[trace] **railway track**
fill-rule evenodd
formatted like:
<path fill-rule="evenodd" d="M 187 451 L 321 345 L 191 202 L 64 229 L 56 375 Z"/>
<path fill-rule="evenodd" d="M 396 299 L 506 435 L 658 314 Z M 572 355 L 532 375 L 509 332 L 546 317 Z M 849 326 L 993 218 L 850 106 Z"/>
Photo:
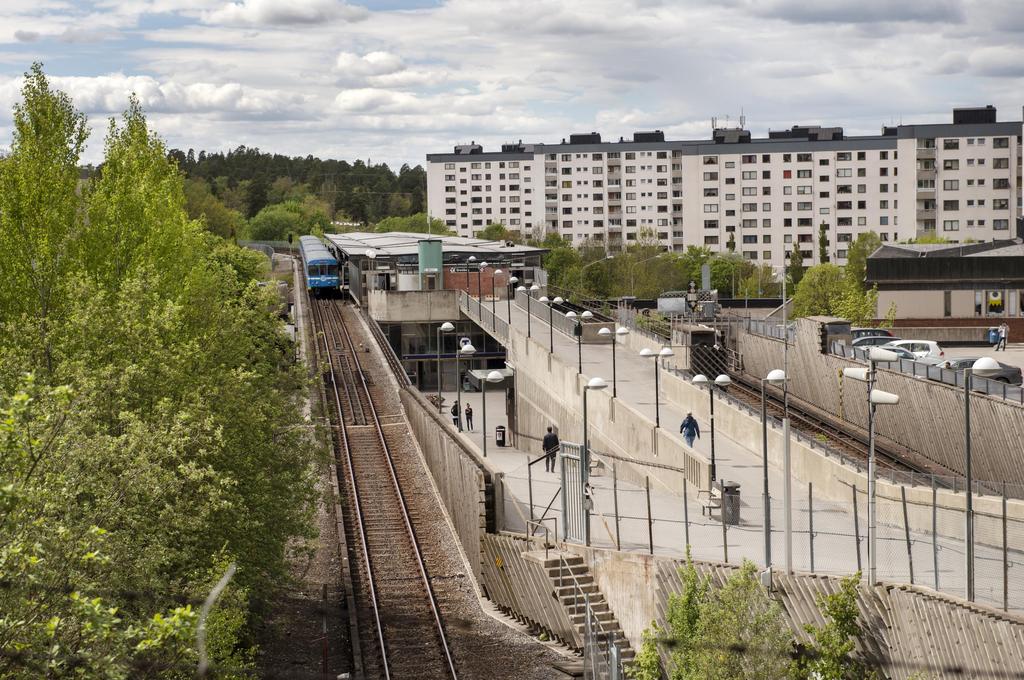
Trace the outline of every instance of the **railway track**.
<path fill-rule="evenodd" d="M 859 436 L 855 435 L 831 422 L 795 405 L 791 397 L 788 413 L 793 428 L 819 440 L 823 440 L 849 458 L 859 461 L 866 469 L 868 456 L 868 443 Z M 876 463 L 879 469 L 921 473 L 935 472 L 935 468 L 927 468 L 907 460 L 905 455 L 892 452 L 876 441 Z M 733 382 L 727 391 L 731 396 L 759 411 L 761 406 L 760 386 L 749 385 L 742 377 L 733 376 Z M 781 419 L 785 414 L 786 409 L 782 398 L 769 392 L 767 396 L 766 409 L 769 415 Z"/>
<path fill-rule="evenodd" d="M 312 300 L 310 306 L 327 370 L 323 376 L 331 405 L 331 418 L 340 483 L 344 485 L 343 512 L 348 535 L 360 639 L 354 652 L 359 655 L 365 678 L 458 678 L 455 664 L 441 615 L 388 441 L 388 430 L 404 425 L 400 413 L 380 413 L 376 404 L 387 404 L 382 387 L 375 385 L 371 374 L 362 367 L 360 356 L 370 341 L 358 324 L 355 312 L 340 300 Z"/>

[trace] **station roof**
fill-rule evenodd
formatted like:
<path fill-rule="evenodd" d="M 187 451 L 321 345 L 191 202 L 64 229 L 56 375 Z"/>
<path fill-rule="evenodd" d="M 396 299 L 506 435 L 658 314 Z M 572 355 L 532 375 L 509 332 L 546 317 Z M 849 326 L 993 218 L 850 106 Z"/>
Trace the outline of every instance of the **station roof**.
<path fill-rule="evenodd" d="M 931 258 L 992 257 L 1024 257 L 1024 243 L 1018 239 L 1012 240 L 959 244 L 887 244 L 882 246 L 869 256 L 874 259 Z"/>
<path fill-rule="evenodd" d="M 441 241 L 443 253 L 455 253 L 480 257 L 511 256 L 520 256 L 545 253 L 545 249 L 513 244 L 511 242 L 452 236 L 442 236 L 410 232 L 349 232 L 340 234 L 327 234 L 326 238 L 335 246 L 348 256 L 361 257 L 365 256 L 367 250 L 373 250 L 377 257 L 397 257 L 418 255 L 418 243 L 425 240 Z"/>
<path fill-rule="evenodd" d="M 980 289 L 992 286 L 1000 288 L 1015 287 L 1024 283 L 1024 244 L 1019 239 L 992 242 L 963 244 L 911 244 L 883 245 L 867 259 L 866 280 L 869 284 L 877 284 L 881 290 L 973 288 Z"/>

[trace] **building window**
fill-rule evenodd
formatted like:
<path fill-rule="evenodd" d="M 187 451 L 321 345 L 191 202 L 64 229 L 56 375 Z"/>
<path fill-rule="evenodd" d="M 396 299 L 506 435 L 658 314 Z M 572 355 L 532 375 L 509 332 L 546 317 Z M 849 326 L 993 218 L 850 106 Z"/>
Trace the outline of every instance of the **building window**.
<path fill-rule="evenodd" d="M 942 222 L 944 231 L 959 231 L 959 220 L 946 220 Z"/>

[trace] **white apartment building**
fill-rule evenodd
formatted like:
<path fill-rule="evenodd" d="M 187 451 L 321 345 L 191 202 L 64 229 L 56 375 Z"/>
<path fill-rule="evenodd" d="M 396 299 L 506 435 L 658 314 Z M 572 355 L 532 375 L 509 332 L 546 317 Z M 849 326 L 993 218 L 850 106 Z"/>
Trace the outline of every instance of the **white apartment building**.
<path fill-rule="evenodd" d="M 1022 121 L 997 122 L 994 107 L 954 110 L 953 123 L 885 127 L 878 136 L 845 136 L 841 127 L 798 126 L 757 139 L 744 129 L 715 129 L 710 140 L 666 140 L 661 132 L 637 132 L 631 141 L 602 142 L 599 133 L 572 135 L 558 144 L 506 144 L 500 152 L 486 152 L 476 143 L 456 147 L 451 154 L 428 154 L 428 200 L 430 216 L 441 219 L 459 235 L 470 237 L 492 221 L 524 234 L 557 233 L 572 243 L 600 242 L 613 254 L 630 245 L 644 229 L 653 232 L 666 249 L 680 251 L 693 244 L 721 252 L 730 249 L 760 263 L 784 264 L 796 242 L 807 265 L 818 262 L 819 228 L 825 224 L 831 260 L 844 263 L 848 244 L 864 231 L 876 231 L 883 241 L 894 242 L 932 233 L 956 242 L 1002 240 L 1016 237 L 1022 225 Z"/>

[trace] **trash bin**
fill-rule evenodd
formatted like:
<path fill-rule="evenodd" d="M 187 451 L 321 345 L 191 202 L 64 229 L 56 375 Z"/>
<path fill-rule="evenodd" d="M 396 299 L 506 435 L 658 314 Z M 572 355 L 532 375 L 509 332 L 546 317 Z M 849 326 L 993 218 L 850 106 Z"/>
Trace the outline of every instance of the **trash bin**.
<path fill-rule="evenodd" d="M 740 524 L 740 484 L 735 482 L 727 481 L 723 481 L 719 484 L 722 496 L 721 505 L 722 520 L 725 524 L 736 525 Z"/>
<path fill-rule="evenodd" d="M 989 327 L 987 334 L 988 344 L 992 345 L 996 345 L 999 341 L 999 332 L 997 327 Z"/>
<path fill-rule="evenodd" d="M 506 447 L 506 430 L 505 426 L 500 425 L 495 428 L 495 441 L 497 446 L 502 447 Z"/>

